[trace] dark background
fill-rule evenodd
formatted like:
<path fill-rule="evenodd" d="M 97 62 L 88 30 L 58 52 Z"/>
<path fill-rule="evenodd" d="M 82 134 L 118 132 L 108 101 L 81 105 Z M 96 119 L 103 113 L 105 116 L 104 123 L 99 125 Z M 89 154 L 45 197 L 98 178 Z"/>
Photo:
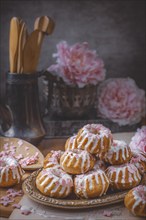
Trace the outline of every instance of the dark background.
<path fill-rule="evenodd" d="M 9 56 L 8 52 L 9 40 L 9 29 L 10 19 L 14 16 L 21 17 L 27 24 L 30 33 L 33 29 L 34 20 L 37 16 L 48 15 L 54 19 L 56 26 L 52 35 L 46 36 L 44 41 L 38 70 L 46 68 L 54 61 L 52 58 L 52 53 L 56 51 L 56 44 L 61 40 L 66 40 L 70 45 L 79 42 L 88 41 L 91 49 L 96 49 L 99 55 L 103 58 L 107 72 L 107 78 L 114 77 L 126 77 L 128 76 L 135 79 L 138 86 L 141 88 L 145 89 L 145 74 L 146 70 L 145 61 L 145 53 L 146 49 L 145 45 L 146 33 L 145 29 L 146 25 L 145 20 L 145 0 L 20 0 L 0 0 L 1 4 L 0 11 L 0 53 L 1 97 L 4 101 L 5 74 L 9 69 Z"/>

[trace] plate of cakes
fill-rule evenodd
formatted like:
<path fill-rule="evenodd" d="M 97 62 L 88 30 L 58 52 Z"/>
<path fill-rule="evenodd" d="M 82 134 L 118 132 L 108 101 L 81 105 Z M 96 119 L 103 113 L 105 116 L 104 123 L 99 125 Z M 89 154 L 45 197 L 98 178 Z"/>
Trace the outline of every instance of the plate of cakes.
<path fill-rule="evenodd" d="M 129 135 L 124 139 L 126 132 L 120 135 L 114 134 L 106 127 L 101 124 L 88 124 L 79 129 L 78 133 L 72 136 L 67 139 L 64 146 L 58 150 L 51 150 L 44 159 L 43 168 L 34 172 L 24 181 L 22 186 L 25 194 L 33 200 L 46 205 L 54 207 L 71 209 L 75 209 L 95 207 L 112 204 L 122 201 L 129 190 L 143 183 L 144 172 L 146 171 L 146 155 L 141 152 L 138 153 L 141 159 L 138 159 L 136 163 L 132 161 L 138 157 L 136 153 L 132 151 L 127 142 L 129 142 L 133 134 Z M 129 140 L 126 140 L 128 136 Z"/>

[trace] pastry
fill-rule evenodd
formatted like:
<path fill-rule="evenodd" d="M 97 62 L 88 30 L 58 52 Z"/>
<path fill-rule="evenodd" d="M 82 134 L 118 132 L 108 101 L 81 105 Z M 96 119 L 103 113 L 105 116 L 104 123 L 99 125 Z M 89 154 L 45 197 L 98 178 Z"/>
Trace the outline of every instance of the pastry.
<path fill-rule="evenodd" d="M 24 173 L 23 168 L 22 170 L 21 166 L 14 157 L 10 156 L 2 156 L 0 159 L 0 187 L 9 187 L 15 185 L 21 181 L 22 177 L 22 176 Z"/>
<path fill-rule="evenodd" d="M 99 169 L 97 171 L 93 170 L 81 175 L 76 175 L 75 179 L 74 180 L 74 191 L 76 195 L 80 198 L 84 198 L 88 199 L 91 198 L 95 198 L 103 195 L 106 194 L 107 191 L 109 186 L 109 182 L 108 178 L 103 170 Z"/>
<path fill-rule="evenodd" d="M 77 134 L 76 141 L 77 139 L 77 148 L 80 149 L 86 150 L 90 153 L 93 154 L 97 154 L 105 152 L 110 148 L 112 141 L 113 138 L 110 130 L 102 125 L 100 124 L 88 124 L 81 128 Z"/>
<path fill-rule="evenodd" d="M 83 150 L 75 149 L 73 150 L 68 150 L 64 152 L 60 159 L 60 164 L 63 170 L 68 173 L 73 174 L 79 174 L 84 173 L 92 169 L 95 163 L 95 158 L 88 152 Z"/>
<path fill-rule="evenodd" d="M 106 153 L 102 154 L 100 154 L 100 159 L 101 159 L 108 163 L 112 165 L 118 165 L 123 164 L 129 162 L 129 161 L 131 158 L 132 154 L 130 148 L 126 143 L 126 142 L 119 140 L 113 140 L 113 142 L 111 146 Z"/>
<path fill-rule="evenodd" d="M 55 167 L 53 166 L 57 167 L 60 167 L 60 158 L 63 153 L 64 152 L 60 150 L 56 151 L 52 150 L 53 151 L 50 151 L 47 155 L 44 160 L 44 168 Z"/>
<path fill-rule="evenodd" d="M 137 216 L 146 217 L 146 186 L 142 185 L 140 185 L 130 190 L 125 197 L 124 202 L 125 205 L 128 210 L 133 214 Z"/>
<path fill-rule="evenodd" d="M 114 190 L 123 190 L 130 189 L 136 186 L 140 183 L 141 179 L 141 176 L 138 170 L 134 164 L 127 163 L 127 164 L 120 165 L 110 166 L 106 169 L 106 173 L 109 179 L 110 183 L 110 187 Z"/>
<path fill-rule="evenodd" d="M 52 167 L 52 168 L 43 169 L 38 175 L 36 179 L 36 186 L 39 191 L 43 194 L 54 198 L 64 198 L 68 196 L 72 191 L 73 185 L 73 181 L 71 176 L 63 171 L 62 169 L 56 169 L 56 167 Z"/>

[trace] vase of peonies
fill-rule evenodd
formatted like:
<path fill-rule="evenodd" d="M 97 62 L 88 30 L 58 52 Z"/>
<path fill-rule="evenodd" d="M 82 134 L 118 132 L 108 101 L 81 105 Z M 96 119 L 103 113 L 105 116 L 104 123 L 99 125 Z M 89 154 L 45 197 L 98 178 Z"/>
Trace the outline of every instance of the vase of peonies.
<path fill-rule="evenodd" d="M 96 55 L 96 51 L 89 49 L 88 43 L 85 42 L 81 44 L 77 43 L 71 46 L 68 45 L 64 40 L 57 45 L 57 53 L 53 54 L 53 57 L 56 58 L 56 64 L 51 65 L 47 70 L 46 74 L 48 85 L 48 89 L 47 93 L 48 99 L 47 103 L 48 113 L 51 115 L 57 116 L 68 119 L 75 119 L 89 116 L 94 114 L 95 110 L 95 106 L 97 93 L 97 85 L 105 79 L 105 72 L 103 60 Z"/>

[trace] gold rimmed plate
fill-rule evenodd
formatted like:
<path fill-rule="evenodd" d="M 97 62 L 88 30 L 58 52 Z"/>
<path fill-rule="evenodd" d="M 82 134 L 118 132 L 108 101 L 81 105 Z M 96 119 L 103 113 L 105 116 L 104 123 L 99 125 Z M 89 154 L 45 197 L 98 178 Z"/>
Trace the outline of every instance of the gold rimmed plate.
<path fill-rule="evenodd" d="M 123 201 L 124 198 L 127 192 L 128 191 L 124 191 L 116 193 L 110 193 L 104 196 L 94 199 L 82 199 L 82 200 L 77 198 L 76 199 L 74 195 L 72 195 L 66 199 L 59 199 L 51 198 L 40 193 L 37 189 L 35 185 L 36 178 L 40 170 L 38 170 L 34 172 L 23 182 L 22 188 L 25 194 L 31 199 L 39 203 L 49 206 L 58 208 L 69 209 L 73 209 L 90 208 L 97 207 L 114 204 L 119 202 Z"/>

